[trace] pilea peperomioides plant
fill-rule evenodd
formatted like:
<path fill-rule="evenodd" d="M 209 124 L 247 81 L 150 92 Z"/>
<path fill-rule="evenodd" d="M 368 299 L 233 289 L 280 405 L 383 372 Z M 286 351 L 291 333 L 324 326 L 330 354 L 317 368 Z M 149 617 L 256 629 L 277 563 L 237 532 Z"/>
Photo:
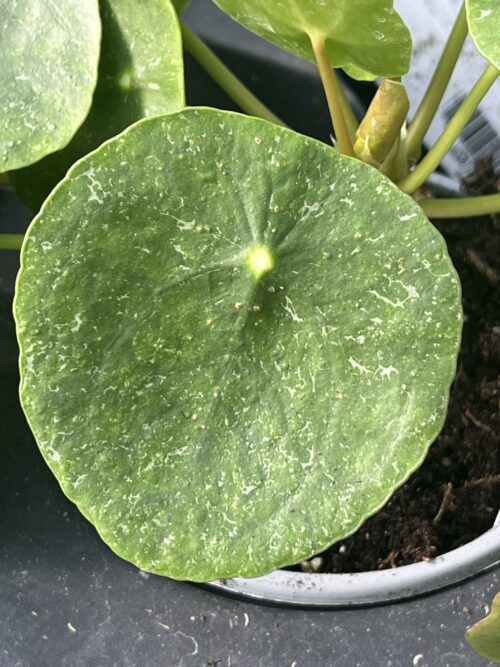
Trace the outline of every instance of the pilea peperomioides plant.
<path fill-rule="evenodd" d="M 262 119 L 205 108 L 183 108 L 181 33 L 175 12 L 167 0 L 100 0 L 100 16 L 68 8 L 69 22 L 84 43 L 73 57 L 46 59 L 46 36 L 30 24 L 53 6 L 45 0 L 16 3 L 0 0 L 0 10 L 9 15 L 10 40 L 20 48 L 0 47 L 7 74 L 0 95 L 6 114 L 0 125 L 0 157 L 22 199 L 39 211 L 23 241 L 15 304 L 21 368 L 21 403 L 42 452 L 65 492 L 118 554 L 149 571 L 196 582 L 239 575 L 252 577 L 303 560 L 357 530 L 420 465 L 443 424 L 460 341 L 462 317 L 459 282 L 442 238 L 426 216 L 476 215 L 500 210 L 498 195 L 457 201 L 422 198 L 418 191 L 460 133 L 497 76 L 500 9 L 497 3 L 471 0 L 467 9 L 473 37 L 491 62 L 442 137 L 414 169 L 426 131 L 443 94 L 467 32 L 466 7 L 462 9 L 430 87 L 407 132 L 408 99 L 400 78 L 410 68 L 411 36 L 389 0 L 297 0 L 283 2 L 216 0 L 219 6 L 249 28 L 295 54 L 318 62 L 337 139 L 336 146 L 325 145 L 289 130 L 245 88 L 186 26 L 181 27 L 185 44 L 247 112 Z M 360 79 L 386 77 L 359 127 L 333 67 Z M 42 61 L 58 105 L 22 91 L 35 85 Z M 61 138 L 46 129 L 68 105 L 73 113 Z M 0 246 L 13 248 L 20 239 L 3 235 Z M 96 52 L 102 23 L 101 55 Z M 71 35 L 60 47 L 70 50 Z"/>

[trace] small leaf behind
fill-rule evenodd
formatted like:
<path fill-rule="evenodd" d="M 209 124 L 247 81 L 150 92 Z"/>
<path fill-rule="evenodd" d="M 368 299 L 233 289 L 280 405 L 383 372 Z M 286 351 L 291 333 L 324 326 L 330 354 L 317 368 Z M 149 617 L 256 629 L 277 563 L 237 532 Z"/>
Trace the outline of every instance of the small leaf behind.
<path fill-rule="evenodd" d="M 49 2 L 45 0 L 0 0 L 0 173 L 30 164 L 67 145 L 88 114 L 96 84 L 101 32 L 101 28 L 97 0 L 66 0 L 62 2 Z"/>
<path fill-rule="evenodd" d="M 184 81 L 182 43 L 177 16 L 169 0 L 100 0 L 103 33 L 98 82 L 89 116 L 72 141 L 66 148 L 25 169 L 10 174 L 11 181 L 22 200 L 33 210 L 38 210 L 48 194 L 64 176 L 71 165 L 105 141 L 140 119 L 178 110 L 184 106 Z"/>
<path fill-rule="evenodd" d="M 215 0 L 217 5 L 246 27 L 291 53 L 314 62 L 314 55 L 311 45 L 311 38 L 324 40 L 332 67 L 342 68 L 355 79 L 372 80 L 379 76 L 396 77 L 405 74 L 409 69 L 412 45 L 410 33 L 393 7 L 393 0 L 330 0 L 324 3 L 317 0 L 233 0 Z"/>

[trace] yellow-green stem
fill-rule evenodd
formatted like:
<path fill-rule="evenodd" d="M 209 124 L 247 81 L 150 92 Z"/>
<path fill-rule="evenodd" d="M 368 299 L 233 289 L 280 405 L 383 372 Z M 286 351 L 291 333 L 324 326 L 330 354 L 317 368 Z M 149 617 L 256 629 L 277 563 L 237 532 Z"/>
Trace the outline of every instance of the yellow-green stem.
<path fill-rule="evenodd" d="M 435 170 L 458 138 L 476 110 L 482 100 L 496 80 L 500 72 L 494 65 L 489 65 L 468 95 L 436 143 L 429 152 L 410 175 L 399 183 L 399 187 L 406 193 L 413 193 L 420 187 Z"/>
<path fill-rule="evenodd" d="M 246 113 L 269 121 L 281 126 L 286 127 L 285 123 L 267 107 L 232 73 L 206 44 L 187 26 L 181 22 L 182 35 L 185 48 L 237 105 Z"/>
<path fill-rule="evenodd" d="M 407 146 L 409 157 L 416 161 L 420 155 L 422 143 L 444 95 L 462 49 L 468 30 L 465 5 L 464 3 L 459 13 L 432 79 L 420 105 L 415 114 L 408 131 Z"/>
<path fill-rule="evenodd" d="M 350 140 L 352 145 L 354 145 L 359 124 L 351 105 L 345 92 L 344 87 L 341 81 L 339 81 L 339 96 Z"/>
<path fill-rule="evenodd" d="M 342 99 L 344 94 L 339 82 L 336 74 L 330 63 L 323 38 L 317 38 L 311 37 L 311 41 L 316 60 L 325 92 L 337 142 L 337 146 L 341 152 L 347 155 L 354 156 L 354 151 L 346 119 L 344 113 Z"/>
<path fill-rule="evenodd" d="M 459 218 L 472 217 L 500 213 L 500 194 L 493 194 L 476 197 L 464 198 L 442 199 L 424 198 L 419 200 L 418 202 L 428 217 L 433 218 Z"/>
<path fill-rule="evenodd" d="M 18 250 L 21 248 L 24 236 L 21 234 L 0 234 L 0 250 Z"/>

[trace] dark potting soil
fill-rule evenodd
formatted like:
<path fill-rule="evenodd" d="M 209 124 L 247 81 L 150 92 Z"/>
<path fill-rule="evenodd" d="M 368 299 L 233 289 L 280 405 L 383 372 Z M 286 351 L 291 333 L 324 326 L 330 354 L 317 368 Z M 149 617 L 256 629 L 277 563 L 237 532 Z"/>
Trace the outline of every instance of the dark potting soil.
<path fill-rule="evenodd" d="M 489 217 L 477 220 L 445 221 L 436 224 L 448 243 L 449 252 L 462 282 L 465 321 L 457 375 L 451 390 L 449 410 L 445 426 L 420 469 L 393 496 L 385 507 L 365 523 L 357 533 L 321 554 L 321 561 L 314 561 L 318 572 L 354 572 L 382 569 L 410 564 L 437 556 L 471 541 L 492 527 L 500 507 L 500 224 Z M 472 190 L 473 178 L 467 187 Z M 483 178 L 483 189 L 487 181 Z"/>

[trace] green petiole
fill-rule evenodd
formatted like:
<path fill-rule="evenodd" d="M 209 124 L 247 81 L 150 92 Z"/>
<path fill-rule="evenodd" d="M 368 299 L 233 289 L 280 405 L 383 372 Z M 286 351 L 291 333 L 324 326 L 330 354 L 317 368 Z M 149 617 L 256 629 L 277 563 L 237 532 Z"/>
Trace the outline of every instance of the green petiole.
<path fill-rule="evenodd" d="M 344 111 L 344 107 L 347 102 L 339 81 L 335 72 L 330 63 L 323 39 L 317 38 L 311 36 L 311 42 L 320 74 L 325 92 L 339 150 L 343 153 L 350 156 L 354 156 L 354 151 L 348 124 Z"/>
<path fill-rule="evenodd" d="M 494 65 L 489 65 L 462 104 L 439 139 L 429 152 L 412 173 L 398 184 L 403 192 L 412 193 L 424 184 L 427 179 L 435 170 L 461 134 L 482 100 L 496 80 L 500 72 Z"/>
<path fill-rule="evenodd" d="M 414 116 L 413 120 L 408 130 L 407 143 L 408 155 L 414 161 L 418 161 L 423 141 L 444 95 L 462 49 L 468 30 L 465 5 L 464 3 L 457 18 L 435 72 L 422 101 Z"/>
<path fill-rule="evenodd" d="M 461 218 L 470 217 L 500 213 L 500 194 L 494 194 L 476 197 L 445 199 L 424 198 L 417 201 L 429 218 Z"/>
<path fill-rule="evenodd" d="M 21 248 L 24 236 L 23 234 L 0 234 L 0 250 L 18 250 Z"/>
<path fill-rule="evenodd" d="M 187 26 L 181 22 L 181 28 L 184 44 L 187 50 L 231 99 L 246 113 L 269 121 L 286 128 L 286 124 L 256 97 L 222 62 L 208 46 Z"/>

